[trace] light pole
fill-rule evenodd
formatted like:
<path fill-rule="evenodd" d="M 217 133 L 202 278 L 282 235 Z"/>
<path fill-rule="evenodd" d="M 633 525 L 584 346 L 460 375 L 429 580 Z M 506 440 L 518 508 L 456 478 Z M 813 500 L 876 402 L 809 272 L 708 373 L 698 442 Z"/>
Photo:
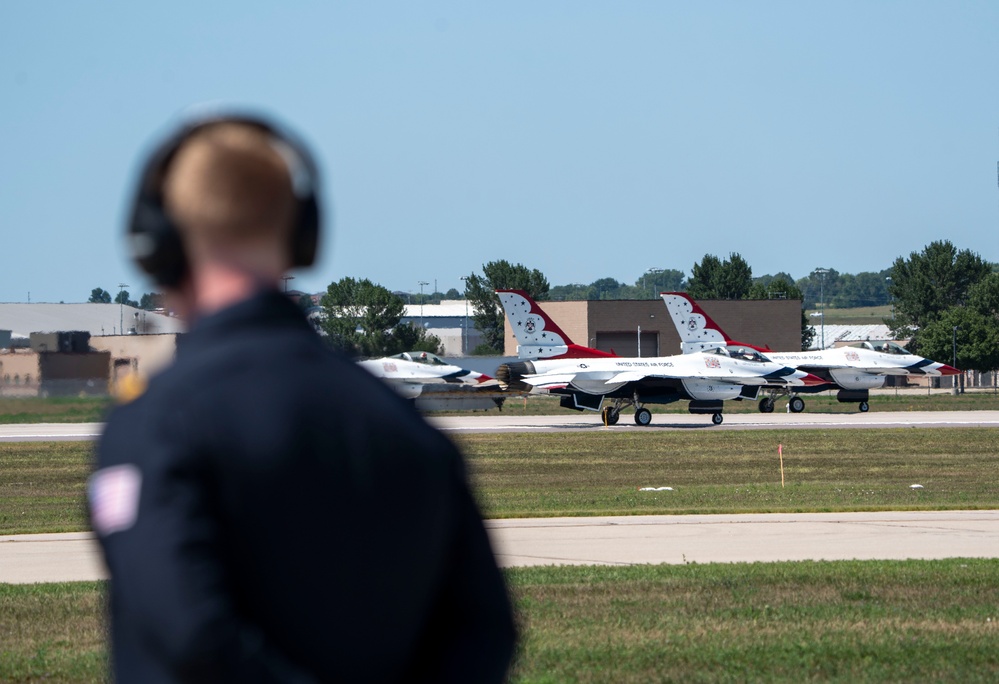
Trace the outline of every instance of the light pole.
<path fill-rule="evenodd" d="M 284 291 L 286 295 L 288 291 L 288 281 L 296 278 L 293 276 L 289 275 L 285 275 L 281 277 L 284 282 Z"/>
<path fill-rule="evenodd" d="M 654 268 L 650 268 L 643 275 L 643 295 L 646 288 L 647 290 L 647 276 L 650 274 L 654 275 L 658 275 L 659 269 Z M 656 282 L 655 277 L 653 283 L 653 288 L 655 288 Z M 656 298 L 653 295 L 652 299 Z"/>
<path fill-rule="evenodd" d="M 824 282 L 825 276 L 829 271 L 828 269 L 820 268 L 815 270 L 815 273 L 820 274 L 820 290 L 821 310 L 822 314 L 821 321 L 821 349 L 825 349 L 824 326 L 824 310 L 825 306 L 824 295 Z"/>
<path fill-rule="evenodd" d="M 953 326 L 953 336 L 952 340 L 953 348 L 953 367 L 957 369 L 957 355 L 956 338 L 956 334 L 960 326 Z M 953 390 L 954 395 L 959 395 L 958 384 L 956 377 L 955 380 Z M 961 379 L 963 380 L 963 374 Z"/>
<path fill-rule="evenodd" d="M 468 278 L 466 275 L 459 278 L 465 283 L 465 291 L 464 295 L 465 303 L 465 317 L 463 331 L 463 345 L 462 350 L 463 356 L 467 355 L 468 337 L 468 294 L 467 290 L 468 288 L 467 284 Z"/>
<path fill-rule="evenodd" d="M 420 326 L 422 330 L 424 323 L 423 318 L 423 287 L 428 284 L 428 281 L 423 281 L 419 281 L 420 289 Z"/>
<path fill-rule="evenodd" d="M 125 297 L 123 293 L 125 287 L 128 287 L 128 285 L 123 283 L 119 283 L 120 292 L 119 293 L 120 317 L 119 330 L 119 334 L 124 334 L 123 325 L 123 305 Z"/>
<path fill-rule="evenodd" d="M 895 317 L 894 297 L 891 291 L 892 279 L 890 276 L 887 276 L 885 280 L 886 280 L 888 293 L 890 299 L 892 320 L 894 321 Z"/>

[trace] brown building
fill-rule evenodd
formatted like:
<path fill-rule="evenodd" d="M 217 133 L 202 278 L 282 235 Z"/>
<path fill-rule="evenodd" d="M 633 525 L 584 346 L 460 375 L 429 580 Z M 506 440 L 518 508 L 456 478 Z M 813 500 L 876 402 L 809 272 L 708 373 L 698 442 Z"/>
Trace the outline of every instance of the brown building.
<path fill-rule="evenodd" d="M 661 299 L 651 300 L 612 300 L 545 302 L 539 304 L 576 344 L 587 346 L 629 357 L 669 356 L 681 353 L 680 339 Z M 795 351 L 801 349 L 801 300 L 794 299 L 774 300 L 698 300 L 698 305 L 734 339 L 758 346 L 767 346 L 776 351 Z M 504 356 L 517 356 L 517 345 L 508 318 L 505 324 Z"/>

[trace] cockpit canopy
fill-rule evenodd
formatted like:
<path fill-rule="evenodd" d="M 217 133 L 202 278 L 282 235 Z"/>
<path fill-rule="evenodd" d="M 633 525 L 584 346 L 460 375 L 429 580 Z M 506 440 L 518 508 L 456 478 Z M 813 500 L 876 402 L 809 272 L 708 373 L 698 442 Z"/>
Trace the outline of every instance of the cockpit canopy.
<path fill-rule="evenodd" d="M 429 352 L 417 351 L 399 353 L 391 357 L 392 358 L 430 365 L 448 365 L 437 355 Z"/>
<path fill-rule="evenodd" d="M 850 346 L 858 348 L 862 348 L 889 354 L 898 355 L 908 355 L 911 353 L 896 343 L 891 341 L 886 341 L 882 343 L 873 343 L 869 341 L 863 341 Z"/>
<path fill-rule="evenodd" d="M 749 347 L 741 346 L 721 346 L 716 348 L 704 351 L 724 356 L 727 356 L 734 359 L 762 363 L 771 361 L 758 351 Z"/>

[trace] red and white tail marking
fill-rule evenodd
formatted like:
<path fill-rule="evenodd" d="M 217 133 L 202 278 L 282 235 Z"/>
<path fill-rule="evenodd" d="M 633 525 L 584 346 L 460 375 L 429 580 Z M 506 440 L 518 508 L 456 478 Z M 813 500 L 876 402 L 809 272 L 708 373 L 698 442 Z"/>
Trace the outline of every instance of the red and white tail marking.
<path fill-rule="evenodd" d="M 518 357 L 523 358 L 575 358 L 614 357 L 614 354 L 574 344 L 566 333 L 547 315 L 527 293 L 521 290 L 495 290 L 509 320 L 518 345 Z"/>
<path fill-rule="evenodd" d="M 722 345 L 726 346 L 737 345 L 761 351 L 771 351 L 767 348 L 732 340 L 710 316 L 692 299 L 685 292 L 660 293 L 681 340 L 681 350 L 683 354 L 714 348 Z"/>

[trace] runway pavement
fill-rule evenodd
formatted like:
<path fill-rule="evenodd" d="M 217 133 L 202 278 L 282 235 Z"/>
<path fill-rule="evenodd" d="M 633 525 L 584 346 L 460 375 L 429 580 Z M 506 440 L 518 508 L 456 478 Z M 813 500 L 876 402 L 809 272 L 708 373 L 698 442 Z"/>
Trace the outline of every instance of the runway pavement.
<path fill-rule="evenodd" d="M 64 441 L 92 441 L 99 437 L 103 428 L 103 423 L 37 423 L 35 424 L 20 424 L 0 425 L 0 442 Z"/>
<path fill-rule="evenodd" d="M 605 565 L 755 562 L 852 559 L 871 560 L 937 559 L 952 557 L 999 557 L 999 511 L 959 511 L 659 516 L 512 519 L 487 521 L 486 525 L 499 563 L 505 567 L 595 564 Z M 25 583 L 94 580 L 106 577 L 95 540 L 88 533 L 0 536 L 0 583 Z"/>
<path fill-rule="evenodd" d="M 713 426 L 709 416 L 673 413 L 669 414 L 653 414 L 653 424 L 644 428 L 634 425 L 629 414 L 624 415 L 616 426 L 603 426 L 599 414 L 588 412 L 538 416 L 518 416 L 503 412 L 475 413 L 453 416 L 428 416 L 428 421 L 445 432 L 465 433 L 557 431 L 612 431 L 705 429 L 710 430 L 872 428 L 920 427 L 925 428 L 970 427 L 999 427 L 999 411 L 945 411 L 873 412 L 865 413 L 752 413 L 726 414 L 723 425 Z M 50 424 L 0 425 L 0 442 L 15 441 L 48 441 L 95 440 L 104 426 L 100 423 Z"/>
<path fill-rule="evenodd" d="M 969 427 L 999 427 L 999 411 L 917 411 L 913 412 L 823 413 L 751 413 L 725 414 L 723 425 L 713 426 L 709 415 L 673 414 L 653 414 L 653 423 L 646 427 L 635 426 L 629 413 L 624 415 L 616 426 L 604 426 L 599 414 L 589 412 L 540 416 L 518 416 L 500 413 L 429 417 L 430 422 L 443 431 L 471 433 L 481 432 L 576 431 L 596 430 L 600 431 L 669 430 L 698 429 L 715 430 L 869 428 L 921 427 L 926 428 Z"/>
<path fill-rule="evenodd" d="M 866 512 L 852 513 L 643 516 L 494 520 L 487 523 L 498 560 L 505 567 L 559 564 L 659 564 L 755 562 L 818 560 L 873 560 L 936 559 L 952 557 L 999 557 L 999 511 L 931 511 L 927 512 Z"/>

